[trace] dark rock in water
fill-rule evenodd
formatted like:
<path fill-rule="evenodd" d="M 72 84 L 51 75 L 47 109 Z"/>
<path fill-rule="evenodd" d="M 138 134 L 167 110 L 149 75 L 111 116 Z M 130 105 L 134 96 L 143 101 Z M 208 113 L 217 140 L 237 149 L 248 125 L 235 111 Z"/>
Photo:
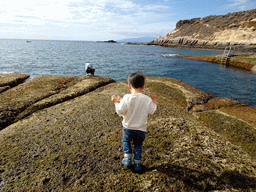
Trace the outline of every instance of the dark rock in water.
<path fill-rule="evenodd" d="M 36 103 L 34 97 L 29 97 L 33 101 L 24 111 L 28 116 L 6 127 L 0 131 L 0 189 L 8 191 L 144 191 L 256 191 L 256 168 L 255 153 L 249 153 L 241 146 L 232 144 L 222 133 L 215 133 L 213 124 L 219 125 L 215 130 L 227 129 L 231 132 L 236 125 L 240 135 L 246 137 L 246 132 L 251 138 L 244 138 L 243 143 L 251 141 L 256 134 L 254 128 L 244 124 L 237 118 L 220 113 L 216 110 L 227 106 L 232 107 L 232 111 L 236 111 L 236 107 L 242 105 L 232 101 L 216 98 L 175 79 L 147 77 L 144 92 L 148 95 L 155 91 L 158 98 L 158 111 L 155 115 L 149 116 L 147 136 L 143 146 L 142 163 L 142 170 L 141 174 L 135 174 L 132 170 L 123 168 L 121 161 L 123 157 L 121 137 L 122 137 L 122 118 L 115 114 L 115 109 L 110 97 L 114 94 L 122 96 L 130 92 L 126 83 L 117 83 L 109 78 L 101 77 L 83 77 L 79 78 L 63 76 L 43 76 L 22 87 L 24 92 L 30 87 L 30 93 L 34 89 L 38 93 L 44 91 L 46 95 L 41 95 Z M 197 105 L 205 105 L 205 109 L 211 111 L 192 112 Z M 45 84 L 41 87 L 35 82 L 44 80 L 48 82 L 49 88 Z M 213 106 L 211 100 L 219 103 Z M 229 102 L 228 106 L 222 103 Z M 185 110 L 192 106 L 190 111 Z M 200 122 L 199 117 L 205 120 Z M 16 94 L 17 99 L 21 96 Z M 32 106 L 31 110 L 25 111 Z M 216 117 L 218 122 L 213 121 Z M 246 130 L 241 129 L 246 126 Z"/>
<path fill-rule="evenodd" d="M 107 40 L 109 41 L 104 41 L 107 42 L 112 43 L 116 43 L 116 41 L 112 40 Z"/>
<path fill-rule="evenodd" d="M 98 42 L 111 43 L 117 43 L 117 42 L 113 40 L 109 40 L 107 41 L 96 41 Z"/>

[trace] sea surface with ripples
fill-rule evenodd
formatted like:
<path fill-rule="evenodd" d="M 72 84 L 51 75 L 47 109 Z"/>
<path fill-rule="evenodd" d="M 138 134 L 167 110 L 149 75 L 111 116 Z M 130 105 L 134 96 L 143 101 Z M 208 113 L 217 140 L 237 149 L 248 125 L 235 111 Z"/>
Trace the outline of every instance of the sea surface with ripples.
<path fill-rule="evenodd" d="M 55 74 L 60 75 L 81 76 L 85 75 L 85 64 L 88 60 L 94 65 L 96 76 L 106 76 L 112 78 L 118 82 L 125 81 L 130 73 L 140 70 L 144 72 L 147 76 L 162 77 L 168 77 L 178 79 L 190 85 L 219 97 L 225 97 L 234 99 L 248 105 L 256 106 L 256 74 L 252 72 L 231 67 L 225 67 L 220 65 L 207 62 L 189 60 L 177 57 L 174 55 L 210 55 L 223 54 L 219 51 L 182 49 L 178 49 L 156 46 L 134 45 L 129 45 L 121 43 L 88 42 L 86 41 L 68 41 L 34 40 L 29 41 L 25 40 L 14 40 L 0 39 L 0 73 L 10 73 L 12 72 L 29 74 L 31 78 L 42 75 L 50 75 Z"/>

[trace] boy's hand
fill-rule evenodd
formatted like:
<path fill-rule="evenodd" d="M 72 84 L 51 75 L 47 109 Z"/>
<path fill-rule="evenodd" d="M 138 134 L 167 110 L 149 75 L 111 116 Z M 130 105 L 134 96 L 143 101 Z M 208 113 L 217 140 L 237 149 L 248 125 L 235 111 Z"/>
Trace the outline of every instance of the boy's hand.
<path fill-rule="evenodd" d="M 115 103 L 119 103 L 120 101 L 120 96 L 112 95 L 111 100 Z"/>
<path fill-rule="evenodd" d="M 153 101 L 156 105 L 156 101 L 157 97 L 155 93 L 153 92 L 150 96 L 150 97 Z"/>
<path fill-rule="evenodd" d="M 157 97 L 155 93 L 153 92 L 150 96 L 151 100 L 152 98 L 153 104 L 154 102 L 157 106 Z M 158 112 L 157 111 L 157 109 L 156 109 L 154 113 Z"/>

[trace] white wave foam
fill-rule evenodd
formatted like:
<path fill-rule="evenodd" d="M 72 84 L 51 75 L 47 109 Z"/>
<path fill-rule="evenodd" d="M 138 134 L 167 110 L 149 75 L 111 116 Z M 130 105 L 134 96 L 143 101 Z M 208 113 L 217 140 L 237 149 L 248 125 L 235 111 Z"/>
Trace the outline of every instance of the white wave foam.
<path fill-rule="evenodd" d="M 14 72 L 9 72 L 3 71 L 5 72 L 0 71 L 0 74 L 5 74 L 16 73 Z"/>
<path fill-rule="evenodd" d="M 5 76 L 9 74 L 12 74 L 16 72 L 12 72 L 0 71 L 0 77 Z"/>
<path fill-rule="evenodd" d="M 162 56 L 167 57 L 174 57 L 178 55 L 179 54 L 162 54 Z"/>

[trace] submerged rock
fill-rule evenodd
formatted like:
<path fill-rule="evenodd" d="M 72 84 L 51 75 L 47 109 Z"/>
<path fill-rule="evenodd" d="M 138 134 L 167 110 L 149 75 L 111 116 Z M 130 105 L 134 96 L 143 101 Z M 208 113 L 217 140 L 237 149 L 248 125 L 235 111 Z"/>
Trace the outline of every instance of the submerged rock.
<path fill-rule="evenodd" d="M 256 191 L 256 159 L 243 150 L 240 146 L 232 144 L 228 139 L 213 130 L 211 126 L 206 125 L 190 112 L 186 110 L 191 98 L 198 98 L 193 107 L 199 103 L 204 106 L 212 99 L 217 99 L 175 79 L 147 77 L 144 93 L 148 95 L 155 91 L 158 98 L 158 113 L 149 117 L 148 131 L 143 149 L 142 172 L 134 175 L 133 170 L 123 168 L 121 161 L 123 157 L 121 137 L 122 133 L 122 118 L 115 114 L 115 109 L 110 96 L 116 94 L 122 96 L 130 92 L 126 83 L 111 82 L 109 78 L 100 77 L 88 78 L 83 77 L 80 81 L 76 79 L 69 81 L 70 85 L 59 93 L 60 98 L 66 98 L 76 90 L 80 91 L 105 80 L 109 83 L 68 100 L 64 99 L 62 103 L 55 103 L 57 94 L 41 99 L 38 104 L 34 103 L 33 113 L 0 131 L 0 190 L 13 191 L 164 191 L 214 191 L 219 190 L 242 191 Z M 53 103 L 46 107 L 40 108 L 35 112 L 36 106 L 42 106 L 42 103 Z"/>

